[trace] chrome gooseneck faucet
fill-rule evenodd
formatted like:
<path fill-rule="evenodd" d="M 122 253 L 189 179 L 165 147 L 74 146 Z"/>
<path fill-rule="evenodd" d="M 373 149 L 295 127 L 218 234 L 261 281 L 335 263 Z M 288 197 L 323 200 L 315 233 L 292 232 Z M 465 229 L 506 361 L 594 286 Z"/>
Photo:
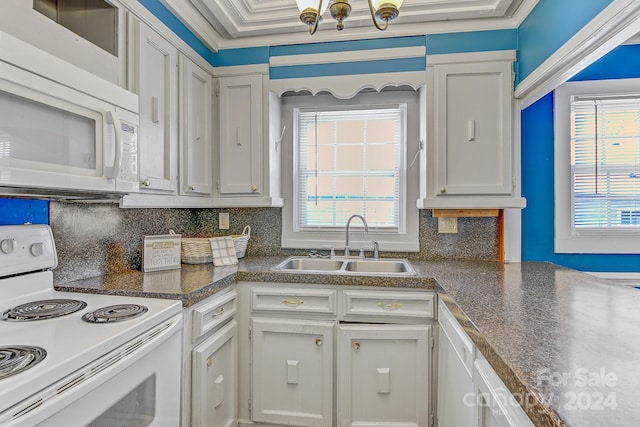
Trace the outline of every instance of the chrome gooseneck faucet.
<path fill-rule="evenodd" d="M 344 256 L 346 257 L 350 256 L 349 239 L 349 234 L 350 224 L 353 218 L 360 218 L 364 226 L 366 234 L 367 232 L 368 234 L 368 225 L 364 217 L 358 214 L 353 214 L 355 215 L 350 216 L 346 224 L 346 236 L 345 249 Z"/>

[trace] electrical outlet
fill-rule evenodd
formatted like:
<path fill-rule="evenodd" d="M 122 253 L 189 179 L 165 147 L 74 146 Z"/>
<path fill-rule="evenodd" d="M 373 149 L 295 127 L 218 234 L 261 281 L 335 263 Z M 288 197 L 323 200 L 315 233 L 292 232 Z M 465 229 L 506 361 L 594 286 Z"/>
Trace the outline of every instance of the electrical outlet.
<path fill-rule="evenodd" d="M 457 217 L 438 217 L 438 233 L 457 233 Z"/>
<path fill-rule="evenodd" d="M 218 225 L 219 229 L 224 230 L 228 230 L 229 228 L 229 213 L 227 212 L 220 212 L 218 216 Z"/>

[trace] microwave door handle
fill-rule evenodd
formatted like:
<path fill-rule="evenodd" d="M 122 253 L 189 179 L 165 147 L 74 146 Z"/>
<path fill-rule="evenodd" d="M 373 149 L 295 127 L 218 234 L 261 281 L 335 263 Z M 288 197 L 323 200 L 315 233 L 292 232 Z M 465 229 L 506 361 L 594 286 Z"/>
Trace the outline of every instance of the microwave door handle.
<path fill-rule="evenodd" d="M 115 111 L 107 111 L 106 120 L 108 124 L 113 125 L 114 129 L 115 138 L 114 149 L 115 150 L 111 166 L 105 166 L 106 179 L 113 179 L 117 178 L 119 171 L 120 163 L 121 141 L 121 124 L 119 119 Z"/>

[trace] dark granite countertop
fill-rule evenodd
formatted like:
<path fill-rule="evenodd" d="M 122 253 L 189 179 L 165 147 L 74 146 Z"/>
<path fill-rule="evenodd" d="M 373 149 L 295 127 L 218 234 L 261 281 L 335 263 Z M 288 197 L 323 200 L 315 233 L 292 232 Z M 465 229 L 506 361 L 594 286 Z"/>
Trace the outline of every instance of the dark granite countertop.
<path fill-rule="evenodd" d="M 635 403 L 635 394 L 640 388 L 640 366 L 634 362 L 640 350 L 640 290 L 604 281 L 589 275 L 548 263 L 503 264 L 496 262 L 448 261 L 410 261 L 418 273 L 418 277 L 373 277 L 302 274 L 269 271 L 285 257 L 258 257 L 243 259 L 238 266 L 215 268 L 211 265 L 184 265 L 181 270 L 150 273 L 135 271 L 55 285 L 57 290 L 180 299 L 186 308 L 238 281 L 329 284 L 434 289 L 514 395 L 537 426 L 640 426 L 640 404 Z"/>

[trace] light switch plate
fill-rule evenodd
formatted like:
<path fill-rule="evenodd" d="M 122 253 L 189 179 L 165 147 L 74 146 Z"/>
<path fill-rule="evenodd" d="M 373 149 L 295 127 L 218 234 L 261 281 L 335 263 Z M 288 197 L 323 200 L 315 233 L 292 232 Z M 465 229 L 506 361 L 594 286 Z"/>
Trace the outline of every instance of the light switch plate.
<path fill-rule="evenodd" d="M 224 230 L 228 230 L 229 228 L 229 213 L 227 212 L 220 212 L 218 218 L 218 223 L 219 229 Z"/>
<path fill-rule="evenodd" d="M 457 233 L 457 217 L 438 217 L 438 233 Z"/>

